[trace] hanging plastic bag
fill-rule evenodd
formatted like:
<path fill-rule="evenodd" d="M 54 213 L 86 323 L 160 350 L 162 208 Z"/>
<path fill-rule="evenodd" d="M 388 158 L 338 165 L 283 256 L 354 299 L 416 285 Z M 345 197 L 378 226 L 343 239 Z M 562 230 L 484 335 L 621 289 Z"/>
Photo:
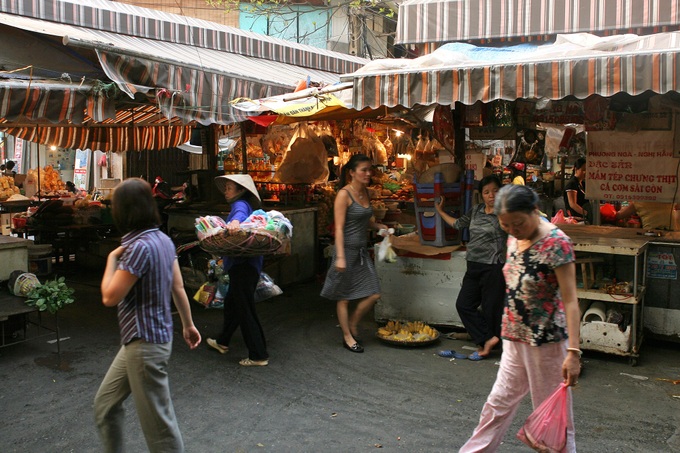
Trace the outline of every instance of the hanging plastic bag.
<path fill-rule="evenodd" d="M 380 230 L 379 234 L 383 235 L 384 239 L 379 243 L 378 248 L 378 261 L 382 262 L 391 263 L 396 262 L 397 255 L 392 246 L 390 238 L 393 233 L 394 235 L 394 230 L 395 229 L 391 228 L 387 230 Z"/>
<path fill-rule="evenodd" d="M 255 297 L 255 302 L 260 302 L 282 294 L 283 292 L 279 286 L 275 284 L 274 280 L 266 273 L 262 272 L 256 288 Z"/>
<path fill-rule="evenodd" d="M 281 164 L 275 173 L 273 181 L 282 183 L 291 184 L 301 183 L 310 184 L 318 184 L 327 182 L 329 173 L 326 148 L 321 138 L 319 138 L 312 128 L 308 127 L 306 123 L 300 123 L 285 153 Z"/>
<path fill-rule="evenodd" d="M 568 392 L 568 386 L 562 382 L 556 390 L 531 413 L 522 427 L 517 434 L 517 438 L 535 450 L 544 453 L 559 453 L 563 451 L 566 445 L 567 432 Z"/>

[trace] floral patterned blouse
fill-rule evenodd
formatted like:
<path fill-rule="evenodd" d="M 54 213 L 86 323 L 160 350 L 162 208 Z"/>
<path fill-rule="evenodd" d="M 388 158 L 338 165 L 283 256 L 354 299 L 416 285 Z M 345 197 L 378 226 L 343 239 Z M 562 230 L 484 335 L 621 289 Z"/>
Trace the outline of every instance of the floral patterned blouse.
<path fill-rule="evenodd" d="M 555 269 L 575 260 L 572 242 L 570 238 L 558 228 L 554 228 L 544 237 L 540 239 L 525 251 L 518 252 L 516 239 L 510 235 L 508 240 L 507 257 L 503 270 L 507 286 L 501 336 L 506 340 L 522 342 L 534 346 L 539 346 L 544 343 L 559 342 L 568 338 L 565 312 L 558 285 Z"/>

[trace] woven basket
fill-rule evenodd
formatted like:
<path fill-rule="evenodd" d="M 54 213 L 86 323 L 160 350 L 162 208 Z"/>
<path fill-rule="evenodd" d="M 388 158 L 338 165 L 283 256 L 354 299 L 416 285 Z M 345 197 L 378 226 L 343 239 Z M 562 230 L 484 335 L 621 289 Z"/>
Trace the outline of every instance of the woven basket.
<path fill-rule="evenodd" d="M 283 242 L 282 236 L 278 233 L 273 231 L 261 229 L 255 230 L 237 230 L 231 233 L 226 228 L 220 232 L 214 235 L 206 237 L 200 241 L 201 248 L 210 253 L 223 256 L 242 257 L 248 257 L 266 255 L 278 253 L 282 246 Z"/>

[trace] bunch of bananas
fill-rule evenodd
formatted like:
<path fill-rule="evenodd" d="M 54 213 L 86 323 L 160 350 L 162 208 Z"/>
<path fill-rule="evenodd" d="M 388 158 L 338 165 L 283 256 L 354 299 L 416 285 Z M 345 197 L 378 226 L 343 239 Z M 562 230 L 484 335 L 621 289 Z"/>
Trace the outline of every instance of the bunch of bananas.
<path fill-rule="evenodd" d="M 398 321 L 389 321 L 386 325 L 378 329 L 378 335 L 387 339 L 402 341 L 410 341 L 419 342 L 433 340 L 438 336 L 438 331 L 426 324 L 420 321 L 404 323 L 404 324 Z"/>

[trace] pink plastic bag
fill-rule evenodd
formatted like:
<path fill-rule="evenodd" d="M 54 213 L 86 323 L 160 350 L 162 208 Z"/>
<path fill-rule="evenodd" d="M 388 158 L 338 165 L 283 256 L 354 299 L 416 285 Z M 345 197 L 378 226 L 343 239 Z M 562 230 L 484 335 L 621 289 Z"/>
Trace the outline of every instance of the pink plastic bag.
<path fill-rule="evenodd" d="M 551 223 L 556 224 L 574 224 L 578 223 L 578 221 L 572 217 L 570 215 L 569 217 L 565 216 L 564 211 L 561 209 L 557 211 L 557 213 L 551 218 Z"/>
<path fill-rule="evenodd" d="M 542 453 L 559 453 L 563 451 L 566 445 L 567 416 L 568 408 L 567 404 L 568 398 L 568 386 L 562 382 L 558 388 L 531 413 L 517 434 L 517 438 L 535 450 Z"/>

